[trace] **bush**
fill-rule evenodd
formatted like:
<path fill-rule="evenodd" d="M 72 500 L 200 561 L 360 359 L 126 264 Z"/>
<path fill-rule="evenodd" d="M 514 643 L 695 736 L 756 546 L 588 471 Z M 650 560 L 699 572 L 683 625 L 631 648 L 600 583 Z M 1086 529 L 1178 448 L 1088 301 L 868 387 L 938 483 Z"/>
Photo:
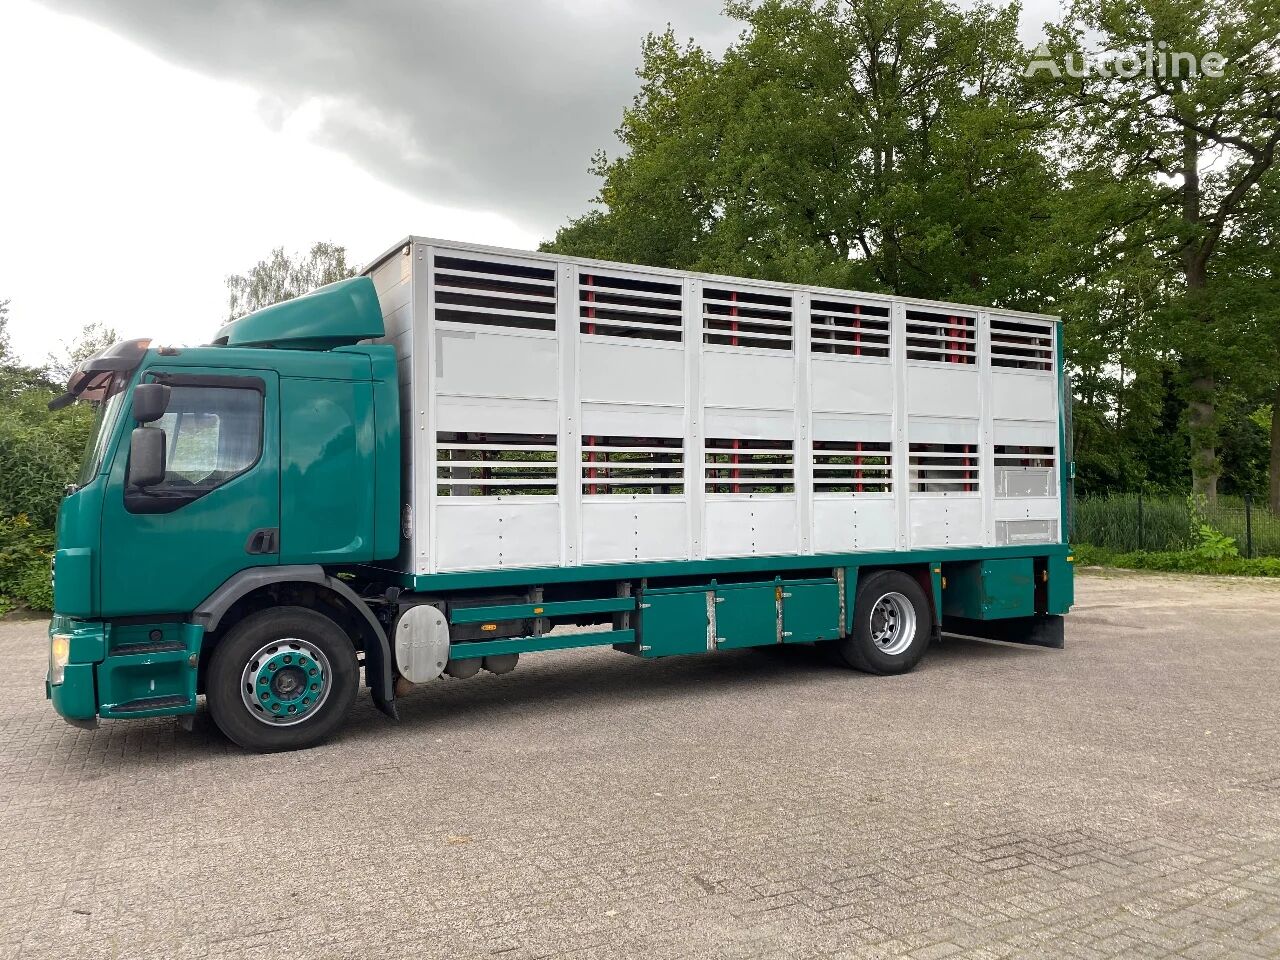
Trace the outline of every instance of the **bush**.
<path fill-rule="evenodd" d="M 66 484 L 73 481 L 95 413 L 81 404 L 51 413 L 46 403 L 56 394 L 38 375 L 0 367 L 0 615 L 19 607 L 43 611 L 52 610 L 50 564 L 55 540 L 54 527 L 56 512 Z"/>
<path fill-rule="evenodd" d="M 51 610 L 53 601 L 50 568 L 54 548 L 55 536 L 53 531 L 33 524 L 24 514 L 11 518 L 0 517 L 0 615 L 21 606 L 43 611 Z"/>

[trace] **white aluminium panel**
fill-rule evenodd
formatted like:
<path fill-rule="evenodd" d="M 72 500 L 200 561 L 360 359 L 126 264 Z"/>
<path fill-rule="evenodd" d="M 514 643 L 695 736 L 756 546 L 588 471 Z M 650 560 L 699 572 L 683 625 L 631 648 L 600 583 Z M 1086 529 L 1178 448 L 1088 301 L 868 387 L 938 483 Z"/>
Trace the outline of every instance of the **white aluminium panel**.
<path fill-rule="evenodd" d="M 814 497 L 812 541 L 815 553 L 867 550 L 887 551 L 895 549 L 897 532 L 897 514 L 893 494 L 864 494 L 860 495 L 815 493 Z"/>
<path fill-rule="evenodd" d="M 909 363 L 907 367 L 907 412 L 909 416 L 944 416 L 977 418 L 980 413 L 980 379 L 977 367 L 972 365 L 919 364 Z"/>
<path fill-rule="evenodd" d="M 996 498 L 994 505 L 995 520 L 1042 519 L 1055 519 L 1060 516 L 1061 508 L 1059 499 L 1055 496 L 1048 497 L 1012 498 Z"/>
<path fill-rule="evenodd" d="M 705 416 L 705 436 L 748 439 L 794 439 L 795 429 L 793 413 L 767 410 L 733 409 L 707 409 Z"/>
<path fill-rule="evenodd" d="M 582 336 L 579 346 L 579 381 L 580 399 L 584 402 L 600 402 L 675 405 L 682 405 L 684 401 L 684 350 L 678 345 L 619 341 Z"/>
<path fill-rule="evenodd" d="M 993 425 L 993 442 L 997 445 L 1016 445 L 1057 448 L 1058 443 L 1058 428 L 1056 423 L 1051 421 L 1045 422 L 994 420 Z"/>
<path fill-rule="evenodd" d="M 689 508 L 685 497 L 627 496 L 584 496 L 582 506 L 582 558 L 585 563 L 649 560 L 687 559 L 689 555 Z"/>
<path fill-rule="evenodd" d="M 438 571 L 486 569 L 557 565 L 559 561 L 560 509 L 556 497 L 463 497 L 437 498 L 435 513 L 435 566 Z"/>
<path fill-rule="evenodd" d="M 497 396 L 534 399 L 554 399 L 558 396 L 557 341 L 555 337 L 496 333 L 481 329 L 449 329 L 437 328 L 432 359 L 439 394 L 463 396 Z"/>
<path fill-rule="evenodd" d="M 812 420 L 812 436 L 815 441 L 863 441 L 888 442 L 892 440 L 892 421 L 887 413 L 882 415 L 844 416 L 814 416 Z"/>
<path fill-rule="evenodd" d="M 522 401 L 494 398 L 446 397 L 437 398 L 435 432 L 480 432 L 538 434 L 556 434 L 558 425 L 556 401 Z"/>
<path fill-rule="evenodd" d="M 795 494 L 707 494 L 706 499 L 706 552 L 709 557 L 749 556 L 775 554 L 796 554 L 799 550 L 799 511 Z"/>
<path fill-rule="evenodd" d="M 874 359 L 830 359 L 815 355 L 811 360 L 811 377 L 812 405 L 814 411 L 882 413 L 887 415 L 893 409 L 893 367 L 888 361 Z"/>
<path fill-rule="evenodd" d="M 1050 421 L 1057 424 L 1057 382 L 1055 378 L 1034 372 L 998 372 L 999 368 L 993 368 L 991 373 L 992 411 L 994 419 Z"/>
<path fill-rule="evenodd" d="M 731 349 L 703 348 L 703 374 L 704 404 L 709 407 L 742 408 L 766 408 L 792 411 L 795 404 L 795 359 L 791 354 L 751 350 L 747 348 Z"/>
<path fill-rule="evenodd" d="M 924 418 L 911 418 L 908 423 L 908 443 L 955 444 L 978 444 L 978 419 L 970 419 L 938 417 Z"/>
<path fill-rule="evenodd" d="M 909 499 L 911 546 L 916 547 L 980 545 L 983 539 L 982 504 L 980 497 L 976 494 L 946 494 L 912 495 Z"/>
<path fill-rule="evenodd" d="M 581 409 L 581 431 L 583 436 L 648 436 L 681 438 L 684 433 L 684 410 L 678 407 L 644 406 L 639 405 L 584 403 Z"/>

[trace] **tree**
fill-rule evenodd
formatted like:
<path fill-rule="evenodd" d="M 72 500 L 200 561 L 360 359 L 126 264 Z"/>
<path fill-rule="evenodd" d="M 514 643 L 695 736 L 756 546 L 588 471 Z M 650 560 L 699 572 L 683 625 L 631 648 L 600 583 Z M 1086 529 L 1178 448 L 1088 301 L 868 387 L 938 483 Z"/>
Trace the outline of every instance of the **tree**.
<path fill-rule="evenodd" d="M 680 44 L 671 30 L 646 38 L 639 76 L 643 86 L 618 130 L 627 153 L 613 159 L 598 153 L 592 169 L 603 180 L 598 200 L 605 208 L 570 222 L 543 249 L 665 266 L 1005 305 L 1041 304 L 1044 296 L 1035 259 L 1056 183 L 1035 145 L 1045 121 L 1024 107 L 1016 9 L 980 5 L 969 11 L 940 0 L 766 0 L 757 5 L 733 1 L 726 10 L 747 25 L 740 39 L 719 60 L 692 42 Z"/>
<path fill-rule="evenodd" d="M 1280 73 L 1277 68 L 1280 9 L 1268 0 L 1076 0 L 1064 22 L 1049 29 L 1048 61 L 1081 65 L 1088 59 L 1087 37 L 1108 53 L 1101 66 L 1078 77 L 1047 67 L 1036 76 L 1060 111 L 1062 138 L 1056 146 L 1074 181 L 1080 219 L 1093 223 L 1101 259 L 1117 263 L 1151 252 L 1169 281 L 1162 320 L 1175 353 L 1187 412 L 1193 490 L 1210 500 L 1216 498 L 1219 475 L 1217 397 L 1232 368 L 1250 360 L 1248 333 L 1225 311 L 1214 265 L 1226 239 L 1238 233 L 1248 203 L 1275 162 L 1280 144 Z"/>
<path fill-rule="evenodd" d="M 116 343 L 120 338 L 115 329 L 97 321 L 86 324 L 71 341 L 62 341 L 60 352 L 47 354 L 45 369 L 47 377 L 56 384 L 65 384 L 79 363 Z"/>
<path fill-rule="evenodd" d="M 0 365 L 7 364 L 12 356 L 11 338 L 8 327 L 10 299 L 0 300 Z"/>
<path fill-rule="evenodd" d="M 1236 390 L 1255 404 L 1249 418 L 1269 427 L 1270 455 L 1266 470 L 1269 501 L 1273 511 L 1280 514 L 1280 168 L 1274 168 L 1246 200 L 1237 229 L 1223 238 L 1213 279 L 1223 311 L 1243 327 L 1248 355 L 1239 361 L 1233 378 Z"/>
<path fill-rule="evenodd" d="M 306 256 L 287 256 L 282 247 L 275 248 L 267 259 L 260 261 L 245 273 L 227 277 L 229 319 L 234 319 L 269 305 L 297 297 L 319 286 L 353 276 L 357 271 L 348 264 L 345 247 L 319 241 L 313 245 Z"/>

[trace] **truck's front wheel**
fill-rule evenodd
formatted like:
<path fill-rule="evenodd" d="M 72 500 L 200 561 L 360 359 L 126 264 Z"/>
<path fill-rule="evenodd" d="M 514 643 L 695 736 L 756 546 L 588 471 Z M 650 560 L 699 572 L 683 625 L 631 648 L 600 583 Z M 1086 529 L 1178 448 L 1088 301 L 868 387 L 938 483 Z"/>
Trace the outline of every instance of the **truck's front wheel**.
<path fill-rule="evenodd" d="M 331 619 L 304 607 L 282 607 L 256 613 L 235 626 L 215 648 L 210 664 L 206 689 L 210 712 L 219 728 L 230 739 L 244 748 L 259 751 L 291 750 L 312 746 L 331 736 L 342 723 L 355 698 L 358 687 L 358 667 L 354 648 L 344 632 Z"/>

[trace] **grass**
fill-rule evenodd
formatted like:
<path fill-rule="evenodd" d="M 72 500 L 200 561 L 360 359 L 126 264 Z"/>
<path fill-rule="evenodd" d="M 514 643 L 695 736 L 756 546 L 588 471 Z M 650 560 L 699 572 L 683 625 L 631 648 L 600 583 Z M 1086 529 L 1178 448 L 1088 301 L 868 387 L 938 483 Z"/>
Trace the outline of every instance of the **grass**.
<path fill-rule="evenodd" d="M 1080 566 L 1102 566 L 1141 570 L 1216 575 L 1260 577 L 1280 577 L 1280 557 L 1265 557 L 1249 559 L 1241 557 L 1206 558 L 1191 551 L 1136 551 L 1122 552 L 1086 545 L 1073 546 L 1076 564 Z"/>
<path fill-rule="evenodd" d="M 1119 554 L 1138 552 L 1173 553 L 1193 550 L 1198 542 L 1197 531 L 1199 522 L 1206 522 L 1220 533 L 1234 539 L 1241 554 L 1246 554 L 1246 514 L 1243 499 L 1239 497 L 1221 497 L 1215 507 L 1205 509 L 1199 521 L 1194 518 L 1189 500 L 1184 497 L 1142 497 L 1140 524 L 1138 496 L 1134 493 L 1077 499 L 1073 514 L 1072 541 Z M 1255 501 L 1252 506 L 1253 557 L 1258 558 L 1280 558 L 1280 518 Z"/>

